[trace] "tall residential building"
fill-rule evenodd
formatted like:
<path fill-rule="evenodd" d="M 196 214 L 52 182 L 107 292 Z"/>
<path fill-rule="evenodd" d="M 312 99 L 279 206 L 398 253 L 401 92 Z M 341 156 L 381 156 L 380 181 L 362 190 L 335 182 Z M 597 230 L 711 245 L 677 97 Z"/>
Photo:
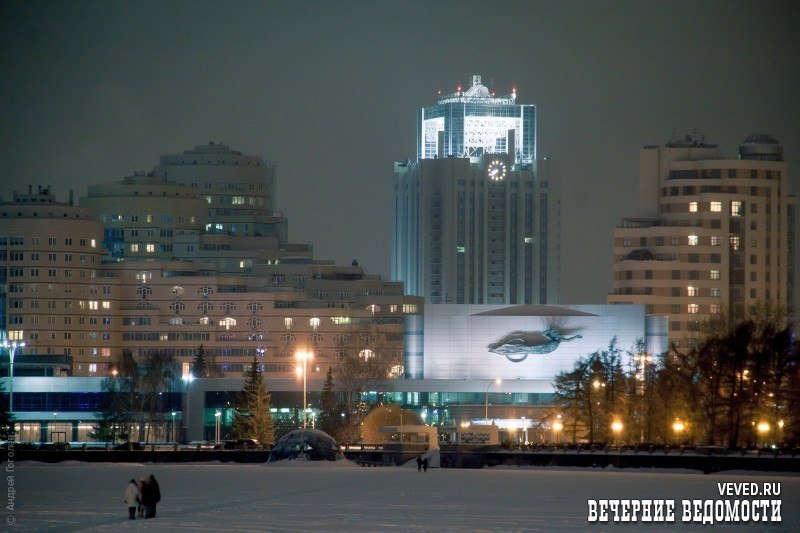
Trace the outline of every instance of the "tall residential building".
<path fill-rule="evenodd" d="M 394 203 L 392 277 L 404 282 L 407 293 L 424 296 L 429 303 L 524 304 L 554 302 L 558 301 L 558 233 L 559 205 L 556 168 L 548 158 L 536 161 L 535 105 L 516 105 L 516 93 L 496 98 L 481 82 L 480 76 L 474 76 L 470 89 L 441 97 L 436 106 L 420 109 L 418 115 L 417 161 L 394 164 Z"/>
<path fill-rule="evenodd" d="M 724 158 L 717 146 L 688 136 L 661 146 L 645 146 L 641 152 L 640 167 L 639 218 L 625 218 L 614 234 L 614 271 L 613 292 L 608 298 L 609 303 L 645 303 L 648 314 L 669 315 L 669 340 L 684 344 L 695 336 L 702 321 L 720 313 L 728 313 L 732 319 L 742 318 L 753 304 L 765 302 L 786 306 L 791 314 L 794 307 L 795 248 L 794 237 L 796 199 L 788 191 L 788 171 L 781 144 L 769 134 L 757 133 L 748 137 L 739 148 L 738 159 Z"/>

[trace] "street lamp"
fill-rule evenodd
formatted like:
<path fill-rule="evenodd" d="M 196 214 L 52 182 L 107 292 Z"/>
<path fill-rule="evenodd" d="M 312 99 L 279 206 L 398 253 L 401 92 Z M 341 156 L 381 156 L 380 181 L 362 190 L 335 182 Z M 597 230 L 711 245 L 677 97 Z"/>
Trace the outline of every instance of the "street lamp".
<path fill-rule="evenodd" d="M 302 399 L 303 407 L 302 409 L 303 413 L 303 428 L 307 428 L 307 415 L 306 411 L 307 399 L 307 361 L 313 357 L 313 353 L 306 351 L 299 351 L 296 355 L 302 362 L 302 368 L 298 367 L 298 373 L 302 373 L 303 383 L 303 395 Z"/>
<path fill-rule="evenodd" d="M 680 418 L 676 418 L 674 423 L 673 423 L 672 427 L 675 432 L 678 443 L 680 443 L 681 437 L 682 432 L 684 431 L 686 427 L 684 422 Z"/>
<path fill-rule="evenodd" d="M 764 421 L 760 421 L 757 425 L 756 428 L 759 434 L 765 439 L 770 430 L 770 426 L 768 422 Z M 764 440 L 764 446 L 766 446 L 766 440 Z"/>
<path fill-rule="evenodd" d="M 215 444 L 219 444 L 220 442 L 221 417 L 221 413 L 218 409 L 215 413 Z"/>
<path fill-rule="evenodd" d="M 13 381 L 14 373 L 13 375 L 15 351 L 19 348 L 24 348 L 26 344 L 25 342 L 13 341 L 9 342 L 6 338 L 0 343 L 0 347 L 7 349 L 9 352 L 10 363 L 9 370 L 9 412 L 13 420 Z M 13 421 L 12 422 L 12 430 L 13 428 Z"/>
<path fill-rule="evenodd" d="M 173 443 L 177 443 L 176 436 L 176 413 L 177 412 L 173 411 L 171 412 L 172 418 L 172 439 Z"/>
<path fill-rule="evenodd" d="M 185 388 L 185 394 L 186 400 L 182 415 L 183 427 L 185 427 L 185 437 L 188 444 L 189 439 L 189 430 L 190 398 L 190 386 L 195 377 L 191 373 L 187 373 L 187 374 L 181 378 L 184 382 Z"/>
<path fill-rule="evenodd" d="M 555 436 L 556 444 L 559 444 L 559 433 L 563 428 L 563 424 L 561 421 L 561 415 L 557 415 L 557 420 L 553 422 L 552 427 L 555 433 Z"/>
<path fill-rule="evenodd" d="M 485 425 L 488 425 L 488 394 L 490 387 L 494 384 L 500 385 L 502 382 L 502 380 L 498 378 L 488 384 L 486 389 L 485 396 Z"/>
<path fill-rule="evenodd" d="M 615 440 L 619 441 L 618 440 L 619 436 L 621 433 L 623 429 L 623 425 L 621 421 L 617 420 L 616 420 L 611 424 L 611 428 L 615 436 Z"/>

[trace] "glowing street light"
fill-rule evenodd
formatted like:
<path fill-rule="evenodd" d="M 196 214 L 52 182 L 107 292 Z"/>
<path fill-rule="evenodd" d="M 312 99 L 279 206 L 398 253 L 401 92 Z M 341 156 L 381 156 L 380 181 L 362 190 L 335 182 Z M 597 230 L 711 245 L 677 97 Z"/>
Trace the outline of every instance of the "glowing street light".
<path fill-rule="evenodd" d="M 298 374 L 302 373 L 303 383 L 303 405 L 302 409 L 303 413 L 303 428 L 307 428 L 307 415 L 306 411 L 307 401 L 307 361 L 313 357 L 313 353 L 306 351 L 297 351 L 296 357 L 302 361 L 302 367 L 297 367 Z"/>
<path fill-rule="evenodd" d="M 555 437 L 556 443 L 557 445 L 559 442 L 559 432 L 564 429 L 563 428 L 563 424 L 561 421 L 562 416 L 559 414 L 557 417 L 556 421 L 553 422 L 552 427 L 555 433 Z"/>
<path fill-rule="evenodd" d="M 26 344 L 25 342 L 13 341 L 9 342 L 6 338 L 0 343 L 0 347 L 8 350 L 10 359 L 9 376 L 9 413 L 13 421 L 13 381 L 14 373 L 13 375 L 15 353 L 18 348 L 24 348 Z"/>
<path fill-rule="evenodd" d="M 215 413 L 215 444 L 219 444 L 220 442 L 221 422 L 221 414 L 222 414 L 218 409 Z"/>
<path fill-rule="evenodd" d="M 189 429 L 190 399 L 190 386 L 195 377 L 190 373 L 188 373 L 182 377 L 182 382 L 183 380 L 185 386 L 184 389 L 186 400 L 183 410 L 182 420 L 184 421 L 183 426 L 186 429 L 184 434 L 187 442 L 189 441 Z"/>
<path fill-rule="evenodd" d="M 614 420 L 611 425 L 611 428 L 615 436 L 615 440 L 618 440 L 621 433 L 624 427 L 621 421 L 617 420 Z"/>
<path fill-rule="evenodd" d="M 493 384 L 500 385 L 502 382 L 502 380 L 498 378 L 488 384 L 486 389 L 485 396 L 485 425 L 488 425 L 488 393 L 490 388 Z"/>
<path fill-rule="evenodd" d="M 676 433 L 676 437 L 679 443 L 681 439 L 681 435 L 686 428 L 685 423 L 677 417 L 672 425 L 672 430 Z"/>

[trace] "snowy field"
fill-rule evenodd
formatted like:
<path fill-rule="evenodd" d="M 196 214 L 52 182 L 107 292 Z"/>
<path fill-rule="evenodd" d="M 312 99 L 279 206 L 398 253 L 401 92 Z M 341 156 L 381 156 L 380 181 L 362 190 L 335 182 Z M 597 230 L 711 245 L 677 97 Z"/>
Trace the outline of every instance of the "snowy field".
<path fill-rule="evenodd" d="M 737 530 L 796 530 L 800 521 L 800 476 L 755 474 L 742 472 L 711 475 L 681 471 L 663 472 L 618 470 L 489 468 L 480 470 L 434 469 L 418 474 L 416 466 L 371 468 L 360 468 L 347 461 L 328 463 L 293 462 L 268 465 L 206 463 L 190 464 L 99 464 L 68 462 L 53 465 L 33 462 L 14 462 L 15 510 L 9 514 L 17 522 L 12 530 L 57 531 L 179 530 L 184 531 L 549 531 L 623 530 L 632 531 L 696 531 L 702 525 L 681 523 L 679 515 L 675 524 L 587 524 L 587 499 L 618 498 L 676 499 L 720 499 L 717 482 L 780 482 L 783 524 L 741 524 Z M 122 496 L 128 480 L 152 474 L 158 479 L 163 497 L 155 519 L 129 521 Z"/>

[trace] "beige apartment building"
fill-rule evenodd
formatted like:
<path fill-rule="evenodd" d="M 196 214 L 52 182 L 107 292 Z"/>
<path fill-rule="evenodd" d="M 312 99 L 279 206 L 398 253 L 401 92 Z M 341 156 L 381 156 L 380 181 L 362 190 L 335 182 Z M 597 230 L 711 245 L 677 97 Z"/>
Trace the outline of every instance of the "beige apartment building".
<path fill-rule="evenodd" d="M 614 271 L 613 290 L 607 302 L 644 304 L 648 314 L 669 316 L 669 340 L 684 346 L 695 338 L 702 322 L 719 313 L 728 313 L 732 319 L 743 318 L 751 305 L 764 301 L 794 309 L 795 221 L 795 197 L 788 193 L 788 171 L 781 144 L 769 134 L 757 133 L 750 136 L 741 144 L 737 158 L 725 158 L 717 146 L 689 136 L 662 146 L 644 146 L 640 156 L 639 216 L 624 219 L 614 233 Z"/>
<path fill-rule="evenodd" d="M 336 265 L 331 261 L 314 259 L 310 245 L 286 242 L 286 218 L 273 210 L 274 172 L 262 157 L 242 155 L 223 145 L 211 144 L 174 156 L 164 156 L 154 172 L 134 174 L 117 183 L 91 186 L 77 207 L 70 202 L 58 202 L 47 188 L 29 189 L 27 194 L 16 193 L 11 202 L 0 202 L 0 241 L 2 257 L 2 327 L 11 339 L 27 343 L 16 356 L 69 356 L 72 376 L 112 376 L 118 357 L 128 352 L 141 360 L 156 353 L 174 353 L 186 378 L 192 374 L 191 364 L 201 346 L 219 376 L 240 377 L 256 356 L 268 377 L 294 377 L 296 369 L 295 353 L 303 349 L 315 353 L 308 369 L 309 376 L 323 378 L 329 367 L 337 365 L 345 351 L 357 352 L 366 363 L 380 351 L 398 361 L 387 378 L 402 376 L 403 326 L 406 316 L 423 314 L 423 298 L 404 295 L 403 284 L 367 274 L 354 260 L 352 265 Z M 196 180 L 181 166 L 195 168 Z"/>

